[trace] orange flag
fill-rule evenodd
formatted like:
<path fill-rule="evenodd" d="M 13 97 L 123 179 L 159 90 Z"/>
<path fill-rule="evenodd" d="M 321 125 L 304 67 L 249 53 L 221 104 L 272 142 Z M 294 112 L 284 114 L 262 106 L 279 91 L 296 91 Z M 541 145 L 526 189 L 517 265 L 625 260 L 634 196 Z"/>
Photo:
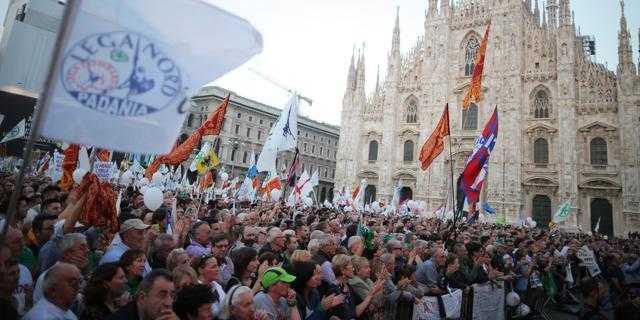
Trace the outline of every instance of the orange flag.
<path fill-rule="evenodd" d="M 437 156 L 443 151 L 444 147 L 444 137 L 448 136 L 450 135 L 449 118 L 448 104 L 446 104 L 442 116 L 434 130 L 430 136 L 425 142 L 421 150 L 419 159 L 421 163 L 422 170 L 426 170 Z"/>
<path fill-rule="evenodd" d="M 268 180 L 265 184 L 264 191 L 263 193 L 267 192 L 265 193 L 271 194 L 271 191 L 275 189 L 282 189 L 281 185 L 281 181 L 279 176 L 277 175 L 272 178 Z"/>
<path fill-rule="evenodd" d="M 75 144 L 71 144 L 64 152 L 64 157 L 62 165 L 63 175 L 59 183 L 59 187 L 64 190 L 69 191 L 73 185 L 73 171 L 77 168 L 78 162 L 78 158 L 80 149 L 79 145 Z"/>
<path fill-rule="evenodd" d="M 475 59 L 473 73 L 468 92 L 464 98 L 462 106 L 462 109 L 465 110 L 468 108 L 471 102 L 478 102 L 482 100 L 481 84 L 483 75 L 484 63 L 486 51 L 491 23 L 488 24 L 485 34 Z"/>
<path fill-rule="evenodd" d="M 229 101 L 230 95 L 228 95 L 218 107 L 215 112 L 209 115 L 208 119 L 203 123 L 201 127 L 197 129 L 181 144 L 173 149 L 170 154 L 157 157 L 153 163 L 149 165 L 145 173 L 145 178 L 146 176 L 149 180 L 162 164 L 168 164 L 174 166 L 176 166 L 187 160 L 193 151 L 200 143 L 203 136 L 210 135 L 217 135 L 220 133 Z"/>

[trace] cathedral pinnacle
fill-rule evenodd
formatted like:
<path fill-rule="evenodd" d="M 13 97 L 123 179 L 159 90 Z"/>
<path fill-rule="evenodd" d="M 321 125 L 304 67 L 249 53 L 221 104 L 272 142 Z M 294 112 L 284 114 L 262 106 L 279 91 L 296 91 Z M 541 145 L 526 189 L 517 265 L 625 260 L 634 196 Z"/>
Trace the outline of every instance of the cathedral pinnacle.
<path fill-rule="evenodd" d="M 356 73 L 355 66 L 355 44 L 352 51 L 352 55 L 349 70 L 348 72 L 347 87 L 348 92 L 349 90 L 353 91 L 355 88 Z"/>
<path fill-rule="evenodd" d="M 548 20 L 548 24 L 552 29 L 556 27 L 557 25 L 557 10 L 558 12 L 557 0 L 548 0 L 547 2 L 546 11 Z"/>
<path fill-rule="evenodd" d="M 397 12 L 394 29 L 393 33 L 392 44 L 392 51 L 396 51 L 399 52 L 400 50 L 400 37 L 399 16 L 399 6 L 397 6 Z"/>
<path fill-rule="evenodd" d="M 621 11 L 620 24 L 620 29 L 618 37 L 619 42 L 618 47 L 618 53 L 619 59 L 618 68 L 618 72 L 622 73 L 630 71 L 635 73 L 635 67 L 633 61 L 632 49 L 631 44 L 631 36 L 628 30 L 626 18 L 624 9 L 625 5 L 623 0 L 620 0 Z"/>

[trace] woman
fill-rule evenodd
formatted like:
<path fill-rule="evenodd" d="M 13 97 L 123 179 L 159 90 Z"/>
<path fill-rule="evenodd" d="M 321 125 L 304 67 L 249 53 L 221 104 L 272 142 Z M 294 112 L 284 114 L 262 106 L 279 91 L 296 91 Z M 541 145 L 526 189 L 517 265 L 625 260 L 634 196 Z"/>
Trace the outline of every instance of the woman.
<path fill-rule="evenodd" d="M 213 293 L 215 302 L 212 305 L 213 316 L 218 318 L 220 311 L 220 302 L 225 298 L 225 293 L 222 287 L 217 282 L 220 276 L 220 268 L 217 259 L 212 255 L 205 255 L 194 260 L 194 268 L 198 274 L 198 281 L 199 283 L 208 285 Z"/>
<path fill-rule="evenodd" d="M 293 252 L 291 256 L 291 261 L 292 263 L 297 262 L 301 262 L 310 261 L 312 256 L 310 252 L 307 250 L 302 250 L 298 249 Z"/>
<path fill-rule="evenodd" d="M 177 291 L 183 287 L 194 284 L 198 283 L 198 277 L 195 270 L 191 267 L 187 265 L 177 266 L 173 271 L 172 274 L 175 290 Z"/>
<path fill-rule="evenodd" d="M 352 256 L 362 256 L 364 251 L 364 245 L 363 238 L 360 236 L 355 235 L 350 237 L 347 242 L 348 246 L 347 245 L 349 252 Z"/>
<path fill-rule="evenodd" d="M 317 287 L 321 284 L 321 266 L 313 262 L 294 262 L 289 267 L 287 271 L 296 276 L 295 280 L 291 287 L 296 291 L 296 297 L 298 310 L 302 319 L 328 319 L 327 311 L 343 303 L 344 296 L 340 295 L 332 294 L 321 300 Z"/>
<path fill-rule="evenodd" d="M 105 319 L 111 314 L 124 304 L 121 298 L 125 294 L 126 290 L 125 282 L 127 281 L 124 270 L 116 263 L 106 263 L 98 266 L 89 279 L 83 292 L 85 307 L 83 312 L 79 318 L 82 319 L 93 319 L 98 320 Z"/>
<path fill-rule="evenodd" d="M 126 284 L 127 290 L 133 296 L 137 291 L 139 285 L 142 280 L 143 276 L 146 258 L 145 253 L 141 250 L 132 249 L 126 251 L 121 257 L 119 262 L 120 266 L 124 271 L 127 280 Z"/>
<path fill-rule="evenodd" d="M 384 282 L 380 279 L 374 284 L 369 292 L 364 299 L 360 299 L 348 282 L 354 275 L 354 270 L 353 265 L 349 256 L 342 254 L 338 254 L 332 258 L 332 269 L 336 278 L 337 285 L 332 289 L 333 293 L 344 296 L 344 301 L 341 306 L 330 310 L 330 315 L 338 317 L 342 319 L 354 319 L 363 316 L 372 299 L 382 291 Z"/>
<path fill-rule="evenodd" d="M 177 267 L 183 265 L 189 266 L 190 262 L 190 258 L 184 249 L 180 248 L 176 248 L 178 249 L 173 249 L 168 255 L 166 264 L 168 271 L 172 271 Z"/>
<path fill-rule="evenodd" d="M 347 281 L 352 287 L 359 298 L 363 300 L 368 294 L 374 284 L 370 277 L 371 273 L 371 268 L 368 259 L 361 257 L 357 256 L 352 258 L 352 262 L 354 269 L 354 276 Z"/>
<path fill-rule="evenodd" d="M 232 252 L 232 262 L 234 266 L 234 273 L 227 283 L 225 289 L 228 293 L 230 288 L 238 284 L 241 284 L 249 287 L 253 287 L 256 281 L 254 275 L 258 270 L 260 263 L 257 257 L 258 252 L 253 247 L 242 247 Z"/>

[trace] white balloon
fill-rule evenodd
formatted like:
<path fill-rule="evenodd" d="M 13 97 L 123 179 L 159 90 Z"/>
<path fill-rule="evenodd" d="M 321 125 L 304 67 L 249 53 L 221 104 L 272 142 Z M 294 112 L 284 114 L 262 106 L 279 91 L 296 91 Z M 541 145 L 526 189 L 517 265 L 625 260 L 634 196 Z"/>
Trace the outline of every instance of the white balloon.
<path fill-rule="evenodd" d="M 537 224 L 537 222 L 536 221 L 532 221 L 530 224 L 532 228 L 536 228 Z"/>
<path fill-rule="evenodd" d="M 516 305 L 520 304 L 520 299 L 519 295 L 515 292 L 511 291 L 513 292 L 508 293 L 506 297 L 506 301 L 508 306 L 513 307 L 518 306 Z"/>
<path fill-rule="evenodd" d="M 73 172 L 72 176 L 75 183 L 80 184 L 87 172 L 88 171 L 82 168 L 78 168 Z"/>
<path fill-rule="evenodd" d="M 228 175 L 226 172 L 222 172 L 221 174 L 220 172 L 220 177 L 222 182 L 223 182 L 227 181 L 229 176 Z"/>
<path fill-rule="evenodd" d="M 532 224 L 530 223 L 534 220 L 530 217 L 527 217 L 526 220 L 527 223 L 530 224 Z"/>
<path fill-rule="evenodd" d="M 271 197 L 272 201 L 279 201 L 281 194 L 281 190 L 277 189 L 273 189 L 271 192 Z"/>
<path fill-rule="evenodd" d="M 146 207 L 151 210 L 155 210 L 159 208 L 162 204 L 163 200 L 163 194 L 161 190 L 159 188 L 155 187 L 148 187 L 143 194 L 144 196 L 143 200 Z"/>

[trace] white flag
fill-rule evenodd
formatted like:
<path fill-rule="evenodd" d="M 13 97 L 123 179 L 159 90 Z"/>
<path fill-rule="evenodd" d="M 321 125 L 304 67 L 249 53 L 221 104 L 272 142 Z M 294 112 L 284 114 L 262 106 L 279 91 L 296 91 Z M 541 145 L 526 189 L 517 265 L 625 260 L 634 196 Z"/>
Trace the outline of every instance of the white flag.
<path fill-rule="evenodd" d="M 185 101 L 201 87 L 242 64 L 262 50 L 262 36 L 250 23 L 203 0 L 130 0 L 88 1 L 74 1 L 77 6 L 77 14 L 66 31 L 67 39 L 62 45 L 60 59 L 55 61 L 54 78 L 45 108 L 42 135 L 56 139 L 120 151 L 167 154 L 180 131 L 189 103 Z"/>
<path fill-rule="evenodd" d="M 7 142 L 13 140 L 24 137 L 24 136 L 26 132 L 26 120 L 22 119 L 19 123 L 6 134 L 0 142 L 1 143 Z"/>
<path fill-rule="evenodd" d="M 599 227 L 600 225 L 601 215 L 598 219 L 596 224 L 594 228 L 594 232 L 597 233 L 599 232 Z"/>
<path fill-rule="evenodd" d="M 310 180 L 310 184 L 312 188 L 315 187 L 319 185 L 319 173 L 317 168 L 312 175 Z"/>
<path fill-rule="evenodd" d="M 297 143 L 297 136 L 298 132 L 297 128 L 298 108 L 298 96 L 294 95 L 290 98 L 277 121 L 271 129 L 269 135 L 266 140 L 257 162 L 257 169 L 259 172 L 268 171 L 272 173 L 277 173 L 276 168 L 276 160 L 278 152 L 288 150 L 295 150 Z"/>

